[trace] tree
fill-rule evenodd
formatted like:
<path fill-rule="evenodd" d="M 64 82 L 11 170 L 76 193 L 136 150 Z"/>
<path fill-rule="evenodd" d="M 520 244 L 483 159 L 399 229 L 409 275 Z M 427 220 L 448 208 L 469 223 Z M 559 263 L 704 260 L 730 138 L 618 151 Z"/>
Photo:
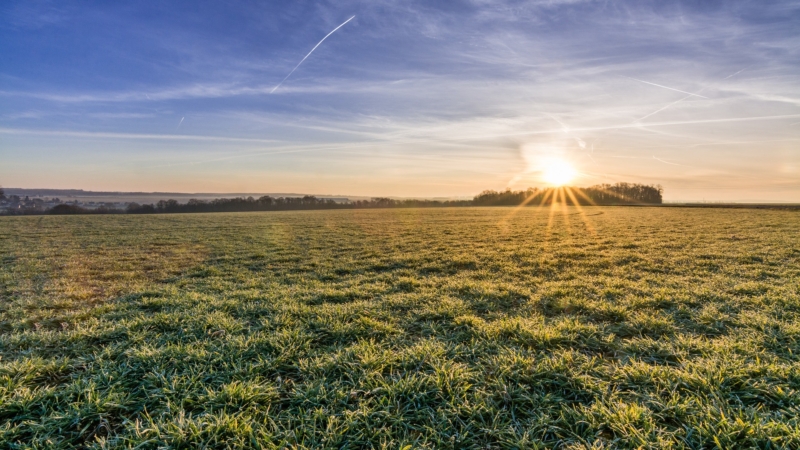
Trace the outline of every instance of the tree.
<path fill-rule="evenodd" d="M 5 198 L 5 194 L 3 189 L 1 185 L 0 188 L 0 200 L 6 199 Z"/>
<path fill-rule="evenodd" d="M 80 207 L 76 205 L 62 204 L 55 206 L 49 210 L 49 214 L 60 215 L 81 214 L 85 214 L 89 213 L 89 210 Z"/>
<path fill-rule="evenodd" d="M 178 211 L 179 207 L 179 203 L 173 199 L 167 200 L 160 200 L 156 205 L 156 209 L 160 212 L 174 212 Z"/>

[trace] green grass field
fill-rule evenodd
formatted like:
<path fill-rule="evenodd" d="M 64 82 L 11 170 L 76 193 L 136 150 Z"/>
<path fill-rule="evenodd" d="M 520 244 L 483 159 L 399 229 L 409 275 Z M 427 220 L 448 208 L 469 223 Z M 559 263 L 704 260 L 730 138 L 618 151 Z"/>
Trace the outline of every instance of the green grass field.
<path fill-rule="evenodd" d="M 551 217 L 548 209 L 475 208 L 362 210 L 261 213 L 134 216 L 9 217 L 0 219 L 0 448 L 229 448 L 800 448 L 800 213 L 788 211 L 599 207 L 561 211 Z"/>

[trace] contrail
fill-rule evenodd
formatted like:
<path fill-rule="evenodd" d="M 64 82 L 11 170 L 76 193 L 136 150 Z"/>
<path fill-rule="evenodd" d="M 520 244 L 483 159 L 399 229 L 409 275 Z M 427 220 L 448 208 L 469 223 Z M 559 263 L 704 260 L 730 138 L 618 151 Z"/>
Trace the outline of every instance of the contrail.
<path fill-rule="evenodd" d="M 630 77 L 624 76 L 622 77 L 626 78 L 643 83 L 655 86 L 674 91 L 690 95 L 691 96 L 695 96 L 708 99 L 708 97 L 680 90 L 650 82 Z"/>
<path fill-rule="evenodd" d="M 185 118 L 186 117 L 182 117 L 179 123 L 178 127 L 180 127 L 180 126 L 184 120 Z"/>
<path fill-rule="evenodd" d="M 740 73 L 750 67 L 751 66 L 748 66 L 724 78 L 723 80 L 726 80 Z"/>
<path fill-rule="evenodd" d="M 313 52 L 318 46 L 322 44 L 326 39 L 340 28 L 353 19 L 356 16 L 354 15 L 341 24 L 335 28 L 318 42 L 308 53 L 289 73 L 283 80 L 270 91 L 270 94 L 280 87 L 293 73 Z"/>
<path fill-rule="evenodd" d="M 680 103 L 689 98 L 697 95 L 704 90 L 710 86 L 707 85 L 698 91 L 698 94 L 690 94 L 653 112 L 641 118 L 636 120 L 635 122 L 639 122 L 666 109 L 670 108 L 676 104 Z M 723 77 L 723 81 L 728 79 L 740 73 L 749 67 L 746 67 L 724 78 Z"/>
<path fill-rule="evenodd" d="M 682 102 L 687 99 L 691 97 L 696 94 L 692 94 L 684 97 L 657 110 L 640 118 L 633 122 L 635 123 L 640 122 L 645 119 L 660 112 L 669 108 L 674 105 Z"/>
<path fill-rule="evenodd" d="M 597 163 L 597 161 L 593 158 L 594 148 L 594 144 L 592 144 L 591 147 L 591 152 L 587 152 L 585 153 L 596 165 Z"/>
<path fill-rule="evenodd" d="M 681 166 L 681 164 L 674 163 L 666 161 L 656 157 L 653 154 L 652 158 L 656 160 L 666 164 L 673 165 Z"/>
<path fill-rule="evenodd" d="M 546 113 L 546 114 L 560 125 L 565 133 L 568 133 L 569 131 L 569 127 L 564 123 L 554 116 L 552 114 Z"/>

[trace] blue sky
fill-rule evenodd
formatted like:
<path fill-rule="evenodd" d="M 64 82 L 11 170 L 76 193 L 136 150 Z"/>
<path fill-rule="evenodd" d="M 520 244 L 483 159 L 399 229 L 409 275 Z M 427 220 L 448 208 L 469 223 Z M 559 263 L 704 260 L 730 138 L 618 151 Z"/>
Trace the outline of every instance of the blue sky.
<path fill-rule="evenodd" d="M 417 196 L 470 196 L 482 190 L 544 186 L 542 166 L 553 158 L 567 161 L 579 171 L 575 186 L 622 181 L 663 184 L 667 200 L 800 201 L 800 3 L 793 1 L 568 1 L 330 2 L 52 2 L 4 1 L 0 7 L 0 184 L 11 187 L 76 188 L 99 190 L 208 192 L 294 192 L 324 194 Z M 274 89 L 323 37 L 355 14 L 355 18 L 327 38 L 278 89 Z"/>

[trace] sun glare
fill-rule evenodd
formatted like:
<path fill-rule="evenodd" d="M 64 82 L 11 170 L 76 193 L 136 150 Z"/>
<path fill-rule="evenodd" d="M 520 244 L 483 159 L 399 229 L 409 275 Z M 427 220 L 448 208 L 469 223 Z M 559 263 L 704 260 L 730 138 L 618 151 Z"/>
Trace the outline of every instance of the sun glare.
<path fill-rule="evenodd" d="M 577 174 L 577 172 L 571 164 L 561 159 L 553 159 L 546 162 L 543 166 L 543 172 L 542 179 L 549 184 L 556 186 L 562 186 L 573 180 Z"/>

